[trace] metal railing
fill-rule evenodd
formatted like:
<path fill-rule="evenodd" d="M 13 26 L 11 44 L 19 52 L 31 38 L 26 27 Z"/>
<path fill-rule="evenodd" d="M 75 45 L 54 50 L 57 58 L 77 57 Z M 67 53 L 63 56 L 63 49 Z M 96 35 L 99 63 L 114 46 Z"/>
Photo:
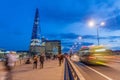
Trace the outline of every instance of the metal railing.
<path fill-rule="evenodd" d="M 71 62 L 68 58 L 65 58 L 65 66 L 64 70 L 65 68 L 64 73 L 64 80 L 81 80 L 80 77 L 79 75 L 78 77 L 78 74 L 74 68 L 72 63 Z"/>

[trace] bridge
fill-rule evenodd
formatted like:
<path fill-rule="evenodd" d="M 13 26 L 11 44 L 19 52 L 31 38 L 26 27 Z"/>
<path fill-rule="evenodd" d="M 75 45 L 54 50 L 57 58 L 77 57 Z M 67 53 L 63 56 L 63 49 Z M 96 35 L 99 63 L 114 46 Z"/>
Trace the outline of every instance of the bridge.
<path fill-rule="evenodd" d="M 80 62 L 76 62 L 72 61 L 70 57 L 65 57 L 64 61 L 60 67 L 57 59 L 55 60 L 46 60 L 44 66 L 44 68 L 42 69 L 39 68 L 39 64 L 37 69 L 33 69 L 33 64 L 24 64 L 25 62 L 25 60 L 19 61 L 19 60 L 17 61 L 15 66 L 11 74 L 12 74 L 12 80 L 99 80 L 97 79 L 102 80 L 120 80 L 119 73 L 120 75 L 120 57 L 118 56 L 117 55 L 115 59 L 110 61 L 106 66 L 98 66 L 88 65 Z M 6 74 L 9 73 L 4 69 L 6 68 L 2 65 L 3 63 L 4 62 L 0 62 L 0 80 L 5 80 L 6 76 L 7 78 Z"/>

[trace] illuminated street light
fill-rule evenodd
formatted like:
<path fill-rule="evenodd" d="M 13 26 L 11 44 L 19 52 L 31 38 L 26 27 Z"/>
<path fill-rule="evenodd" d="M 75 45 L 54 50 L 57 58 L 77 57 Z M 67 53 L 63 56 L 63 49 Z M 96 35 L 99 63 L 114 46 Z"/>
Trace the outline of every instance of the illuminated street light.
<path fill-rule="evenodd" d="M 77 51 L 80 45 L 80 40 L 81 42 L 82 38 L 81 36 L 78 36 L 76 40 L 70 49 L 70 50 L 74 52 Z"/>
<path fill-rule="evenodd" d="M 100 25 L 103 26 L 105 25 L 105 22 L 101 22 Z"/>
<path fill-rule="evenodd" d="M 95 21 L 92 20 L 88 22 L 88 25 L 91 27 L 95 26 Z"/>
<path fill-rule="evenodd" d="M 78 40 L 81 40 L 83 38 L 80 36 L 79 35 Z"/>
<path fill-rule="evenodd" d="M 99 29 L 98 31 L 99 26 L 104 26 L 105 24 L 105 22 L 101 22 L 98 24 L 94 23 L 96 22 L 92 20 L 88 22 L 88 24 L 91 28 L 92 27 L 96 26 L 97 30 L 97 36 L 98 46 L 99 44 Z"/>

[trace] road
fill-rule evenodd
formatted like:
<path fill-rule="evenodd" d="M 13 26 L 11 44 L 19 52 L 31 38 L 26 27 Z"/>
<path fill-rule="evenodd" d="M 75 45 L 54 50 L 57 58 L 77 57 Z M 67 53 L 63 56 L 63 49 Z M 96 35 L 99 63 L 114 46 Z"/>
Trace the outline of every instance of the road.
<path fill-rule="evenodd" d="M 78 69 L 86 80 L 120 80 L 120 61 L 116 61 L 118 60 L 114 61 L 116 60 L 112 61 L 107 64 L 105 65 L 107 66 L 98 65 L 94 66 L 96 65 L 89 65 L 79 62 L 77 62 L 75 63 Z"/>

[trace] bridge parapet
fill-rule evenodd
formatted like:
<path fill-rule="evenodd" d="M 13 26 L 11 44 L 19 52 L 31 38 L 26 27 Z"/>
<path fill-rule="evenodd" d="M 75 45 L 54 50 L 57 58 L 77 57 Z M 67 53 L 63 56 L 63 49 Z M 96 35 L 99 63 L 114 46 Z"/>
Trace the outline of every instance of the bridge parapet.
<path fill-rule="evenodd" d="M 65 67 L 64 76 L 64 80 L 85 80 L 85 79 L 79 71 L 77 67 L 78 66 L 74 66 L 76 65 L 69 59 L 71 58 L 66 57 L 65 60 Z"/>

